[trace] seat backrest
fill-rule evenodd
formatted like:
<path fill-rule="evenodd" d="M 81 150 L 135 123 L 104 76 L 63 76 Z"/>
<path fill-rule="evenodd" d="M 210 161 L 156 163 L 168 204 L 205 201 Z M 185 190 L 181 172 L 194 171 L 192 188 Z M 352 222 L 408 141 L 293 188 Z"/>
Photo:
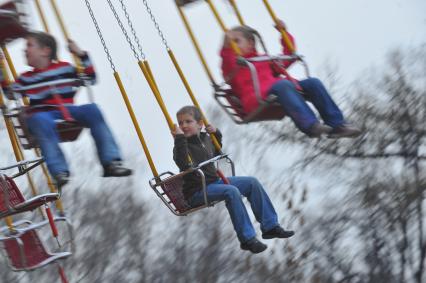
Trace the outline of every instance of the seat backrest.
<path fill-rule="evenodd" d="M 19 12 L 15 1 L 8 1 L 0 6 L 0 43 L 2 44 L 17 38 L 23 37 L 27 32 L 25 25 L 20 21 L 21 17 L 20 10 Z"/>
<path fill-rule="evenodd" d="M 181 213 L 185 212 L 191 208 L 187 202 L 186 201 L 183 194 L 183 179 L 184 178 L 181 177 L 177 178 L 172 178 L 164 180 L 161 185 L 162 190 L 169 200 L 168 199 L 168 203 L 174 206 L 176 212 Z"/>
<path fill-rule="evenodd" d="M 20 270 L 25 269 L 32 269 L 37 267 L 52 256 L 47 252 L 38 235 L 35 230 L 28 230 L 19 237 L 17 238 L 11 238 L 4 241 L 4 248 L 6 252 L 9 259 L 10 263 L 14 269 Z M 21 244 L 19 243 L 21 240 Z"/>
<path fill-rule="evenodd" d="M 6 176 L 2 175 L 0 175 L 0 215 L 9 211 L 11 207 L 13 207 L 21 203 L 25 202 L 25 198 L 24 197 L 16 185 L 16 183 L 10 178 Z"/>

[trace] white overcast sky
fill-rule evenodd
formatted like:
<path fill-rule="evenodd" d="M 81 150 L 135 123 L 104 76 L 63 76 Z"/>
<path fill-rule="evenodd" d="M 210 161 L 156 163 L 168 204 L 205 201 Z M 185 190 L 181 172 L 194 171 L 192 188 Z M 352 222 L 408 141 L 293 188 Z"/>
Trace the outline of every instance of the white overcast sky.
<path fill-rule="evenodd" d="M 392 48 L 414 46 L 426 42 L 426 0 L 270 0 L 270 4 L 275 10 L 277 15 L 286 22 L 289 30 L 296 38 L 299 53 L 305 55 L 313 75 L 319 75 L 324 63 L 330 61 L 333 66 L 337 66 L 343 83 L 349 83 L 371 65 L 379 65 L 383 60 L 385 53 Z M 139 69 L 133 56 L 110 11 L 106 1 L 91 0 L 92 6 L 117 69 L 121 76 L 131 101 L 134 105 L 137 117 L 159 171 L 164 171 L 174 167 L 171 157 L 172 139 L 164 119 Z M 94 87 L 96 102 L 100 105 L 118 140 L 125 155 L 137 153 L 143 154 L 105 55 L 83 0 L 56 0 L 71 36 L 82 48 L 89 51 L 98 73 L 99 83 Z M 180 106 L 191 103 L 145 10 L 141 0 L 125 0 L 148 59 L 153 69 L 164 99 L 173 118 L 176 111 Z M 206 107 L 213 101 L 208 80 L 185 31 L 172 0 L 147 0 L 170 46 L 174 52 L 202 106 Z M 185 10 L 193 27 L 216 78 L 220 79 L 218 51 L 222 41 L 222 33 L 204 1 L 200 1 Z M 275 53 L 279 51 L 278 34 L 272 27 L 272 22 L 261 0 L 236 0 L 247 23 L 261 32 L 270 50 Z M 59 40 L 62 48 L 60 57 L 69 61 L 69 56 L 66 52 L 61 34 L 51 10 L 49 1 L 41 0 L 47 14 L 50 27 Z M 22 60 L 23 41 L 16 41 L 8 46 L 18 70 L 23 71 L 26 67 Z M 237 21 L 230 8 L 224 0 L 214 0 L 228 27 L 236 25 Z M 31 4 L 29 9 L 31 26 L 35 29 L 43 29 L 35 9 Z M 112 0 L 122 16 L 118 0 Z M 83 91 L 80 95 L 82 103 L 85 100 Z"/>

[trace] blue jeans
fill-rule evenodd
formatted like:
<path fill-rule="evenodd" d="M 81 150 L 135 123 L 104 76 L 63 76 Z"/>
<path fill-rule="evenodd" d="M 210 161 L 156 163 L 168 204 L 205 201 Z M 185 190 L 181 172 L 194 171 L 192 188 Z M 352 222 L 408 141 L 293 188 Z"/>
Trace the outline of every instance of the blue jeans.
<path fill-rule="evenodd" d="M 325 124 L 326 124 L 334 128 L 345 123 L 342 113 L 329 94 L 320 80 L 315 78 L 309 78 L 298 82 L 304 91 L 303 95 L 297 91 L 293 83 L 287 80 L 281 80 L 272 85 L 268 93 L 276 95 L 286 114 L 292 119 L 296 126 L 298 128 L 303 132 L 309 134 L 309 130 L 314 124 L 319 122 L 313 111 L 311 109 L 306 102 L 305 99 L 311 102 L 318 111 Z"/>
<path fill-rule="evenodd" d="M 261 224 L 261 230 L 265 232 L 279 225 L 276 212 L 267 194 L 262 186 L 256 178 L 252 177 L 239 177 L 229 177 L 230 185 L 225 184 L 220 180 L 207 186 L 207 196 L 209 201 L 218 201 L 225 200 L 226 206 L 230 215 L 235 231 L 240 242 L 245 242 L 255 237 L 256 234 L 246 209 L 242 200 L 242 196 L 246 196 L 249 201 L 256 220 Z M 193 207 L 204 203 L 204 198 L 201 190 L 192 196 L 189 202 Z"/>
<path fill-rule="evenodd" d="M 62 172 L 69 172 L 68 166 L 62 151 L 59 146 L 60 140 L 56 128 L 55 119 L 62 119 L 62 113 L 58 110 L 53 111 L 39 112 L 33 114 L 27 118 L 27 123 L 31 132 L 36 138 L 40 146 L 42 155 L 45 159 L 49 172 L 54 176 Z M 96 146 L 99 159 L 102 164 L 106 165 L 114 160 L 121 160 L 120 152 L 111 132 L 106 123 L 99 109 L 96 104 L 77 105 L 66 106 L 73 118 L 83 126 L 89 128 L 94 139 Z"/>

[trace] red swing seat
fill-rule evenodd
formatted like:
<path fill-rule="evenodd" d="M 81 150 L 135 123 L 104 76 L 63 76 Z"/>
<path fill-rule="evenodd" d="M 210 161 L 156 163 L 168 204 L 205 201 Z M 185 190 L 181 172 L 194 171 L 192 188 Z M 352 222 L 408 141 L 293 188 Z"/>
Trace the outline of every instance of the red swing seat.
<path fill-rule="evenodd" d="M 276 96 L 270 95 L 266 100 L 259 101 L 259 105 L 253 112 L 247 113 L 243 110 L 241 102 L 238 96 L 233 93 L 231 88 L 217 88 L 214 94 L 215 99 L 231 118 L 235 123 L 240 124 L 244 124 L 252 122 L 256 122 L 276 120 L 281 120 L 286 116 L 283 110 L 281 105 L 276 101 Z"/>
<path fill-rule="evenodd" d="M 26 25 L 23 20 L 24 13 L 22 13 L 19 5 L 21 1 L 8 1 L 0 6 L 0 43 L 4 44 L 14 39 L 22 37 L 26 35 L 27 31 Z"/>
<path fill-rule="evenodd" d="M 44 223 L 41 223 L 33 225 L 30 221 L 21 221 L 19 224 L 14 222 L 14 227 L 24 224 L 28 227 L 21 229 L 16 229 L 16 232 L 12 232 L 7 235 L 0 238 L 0 242 L 2 242 L 6 255 L 9 261 L 9 264 L 14 271 L 30 271 L 44 266 L 50 263 L 52 263 L 60 259 L 64 259 L 71 255 L 71 252 L 64 252 L 52 253 L 48 252 L 39 237 L 36 229 L 44 225 Z M 3 231 L 9 228 L 2 228 Z"/>
<path fill-rule="evenodd" d="M 208 163 L 215 162 L 225 158 L 231 167 L 232 175 L 235 175 L 233 161 L 225 155 L 220 155 L 204 162 L 197 167 L 185 171 L 178 174 L 174 174 L 170 171 L 161 174 L 157 177 L 152 178 L 149 182 L 151 187 L 157 195 L 170 210 L 173 213 L 178 216 L 185 216 L 191 213 L 206 207 L 213 206 L 218 202 L 208 202 L 206 191 L 205 176 L 200 168 Z M 193 208 L 186 200 L 183 193 L 184 183 L 184 177 L 188 174 L 198 174 L 202 185 L 201 189 L 204 195 L 204 203 Z"/>
<path fill-rule="evenodd" d="M 45 204 L 46 203 L 55 201 L 59 199 L 60 195 L 57 193 L 48 193 L 36 196 L 26 200 L 17 186 L 13 179 L 5 175 L 0 175 L 0 218 L 1 218 L 24 212 L 31 211 Z"/>

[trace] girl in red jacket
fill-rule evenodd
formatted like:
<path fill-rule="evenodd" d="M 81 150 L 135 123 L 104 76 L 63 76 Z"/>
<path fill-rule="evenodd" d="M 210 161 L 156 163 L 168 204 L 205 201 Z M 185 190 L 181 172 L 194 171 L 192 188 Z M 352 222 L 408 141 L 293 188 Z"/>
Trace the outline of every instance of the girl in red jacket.
<path fill-rule="evenodd" d="M 273 94 L 277 96 L 279 102 L 282 106 L 284 111 L 293 121 L 298 129 L 311 137 L 319 137 L 323 134 L 328 134 L 329 138 L 356 137 L 362 133 L 359 129 L 346 123 L 342 113 L 329 94 L 320 80 L 316 78 L 309 78 L 299 81 L 294 80 L 288 76 L 284 78 L 275 76 L 276 72 L 272 69 L 270 61 L 264 61 L 260 62 L 253 62 L 255 67 L 259 83 L 260 95 L 265 99 L 268 95 Z M 231 86 L 234 94 L 240 98 L 244 112 L 249 113 L 258 107 L 252 76 L 248 67 L 237 63 L 237 56 L 231 47 L 231 40 L 235 41 L 241 52 L 241 56 L 245 58 L 250 58 L 259 56 L 256 50 L 256 39 L 257 31 L 247 26 L 239 26 L 234 28 L 225 34 L 224 44 L 220 54 L 222 58 L 222 70 L 224 78 Z M 325 124 L 320 123 L 315 114 L 308 105 L 305 100 L 310 101 L 318 111 Z M 282 41 L 284 55 L 290 55 L 290 48 Z M 285 29 L 284 23 L 280 21 L 280 25 L 277 29 L 281 28 Z M 290 34 L 286 32 L 290 40 L 294 43 L 294 39 Z M 283 64 L 286 69 L 292 62 L 287 62 Z M 302 94 L 298 91 L 302 90 Z"/>

